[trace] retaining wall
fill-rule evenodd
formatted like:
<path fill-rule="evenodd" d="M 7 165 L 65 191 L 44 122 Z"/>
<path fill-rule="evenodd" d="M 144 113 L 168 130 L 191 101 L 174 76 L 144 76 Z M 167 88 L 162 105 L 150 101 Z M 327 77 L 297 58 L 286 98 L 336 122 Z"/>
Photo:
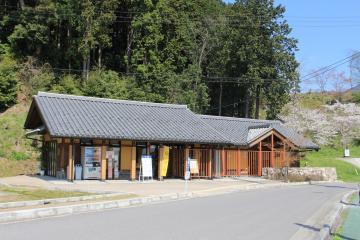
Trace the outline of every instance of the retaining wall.
<path fill-rule="evenodd" d="M 287 180 L 292 182 L 307 181 L 336 181 L 337 177 L 336 168 L 324 167 L 292 167 L 288 168 L 262 168 L 262 175 L 266 178 L 272 180 Z"/>

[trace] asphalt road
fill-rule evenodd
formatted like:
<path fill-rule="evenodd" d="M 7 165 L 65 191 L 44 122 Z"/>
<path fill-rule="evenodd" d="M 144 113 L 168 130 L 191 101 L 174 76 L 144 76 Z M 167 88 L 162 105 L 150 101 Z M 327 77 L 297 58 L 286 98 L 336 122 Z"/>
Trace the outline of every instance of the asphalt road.
<path fill-rule="evenodd" d="M 129 208 L 43 219 L 0 225 L 0 240 L 7 240 L 23 239 L 32 240 L 92 240 L 123 239 L 154 239 L 159 240 L 184 239 L 290 239 L 299 229 L 304 228 L 310 231 L 318 231 L 318 226 L 307 226 L 308 220 L 323 206 L 339 200 L 343 194 L 351 190 L 349 185 L 331 184 L 324 185 L 312 185 L 294 186 L 247 191 L 194 199 Z"/>

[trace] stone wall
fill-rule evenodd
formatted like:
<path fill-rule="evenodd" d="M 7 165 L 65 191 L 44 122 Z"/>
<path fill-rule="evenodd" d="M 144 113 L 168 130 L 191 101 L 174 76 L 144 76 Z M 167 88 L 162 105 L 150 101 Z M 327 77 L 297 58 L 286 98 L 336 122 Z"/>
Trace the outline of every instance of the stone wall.
<path fill-rule="evenodd" d="M 294 167 L 288 168 L 262 168 L 262 175 L 266 178 L 272 180 L 288 180 L 292 182 L 311 181 L 335 181 L 337 178 L 336 168 L 320 167 L 300 167 L 302 168 Z"/>

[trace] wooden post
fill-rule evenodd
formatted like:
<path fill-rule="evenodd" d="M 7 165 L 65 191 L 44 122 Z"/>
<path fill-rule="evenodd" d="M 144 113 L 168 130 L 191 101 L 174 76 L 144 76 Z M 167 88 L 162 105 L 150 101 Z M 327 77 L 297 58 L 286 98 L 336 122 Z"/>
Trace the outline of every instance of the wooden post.
<path fill-rule="evenodd" d="M 187 165 L 187 161 L 189 156 L 189 147 L 187 146 L 185 146 L 184 153 L 184 162 L 183 160 L 184 164 L 184 180 L 185 178 Z"/>
<path fill-rule="evenodd" d="M 284 141 L 283 146 L 283 151 L 284 161 L 284 165 L 285 163 L 288 168 L 289 166 L 289 164 L 286 157 L 286 144 Z"/>
<path fill-rule="evenodd" d="M 241 174 L 241 152 L 239 148 L 237 150 L 237 175 L 240 176 Z"/>
<path fill-rule="evenodd" d="M 259 144 L 258 159 L 258 176 L 262 176 L 262 143 L 260 140 Z"/>
<path fill-rule="evenodd" d="M 71 142 L 69 145 L 68 161 L 67 172 L 67 180 L 72 181 L 74 180 L 74 168 L 73 151 L 73 147 Z"/>
<path fill-rule="evenodd" d="M 106 154 L 106 144 L 105 146 L 103 141 L 101 147 L 101 179 L 102 181 L 106 180 L 106 171 L 107 167 Z"/>
<path fill-rule="evenodd" d="M 159 181 L 163 180 L 162 174 L 163 158 L 164 154 L 164 150 L 163 145 L 160 145 L 158 151 L 159 151 L 158 156 L 158 180 L 161 180 Z"/>
<path fill-rule="evenodd" d="M 284 167 L 285 165 L 285 143 L 282 139 L 283 149 L 281 153 L 281 165 L 280 163 L 281 167 Z"/>
<path fill-rule="evenodd" d="M 221 150 L 221 157 L 222 171 L 222 176 L 223 178 L 226 174 L 225 167 L 225 160 L 226 162 L 225 157 L 225 150 L 223 147 Z"/>
<path fill-rule="evenodd" d="M 132 181 L 136 180 L 136 145 L 134 145 L 134 142 L 131 148 L 131 165 L 130 176 L 130 180 Z"/>
<path fill-rule="evenodd" d="M 57 162 L 56 167 L 57 165 L 56 170 L 56 177 L 58 177 L 57 174 L 59 170 L 60 172 L 63 168 L 63 165 L 64 167 L 66 161 L 65 160 L 65 141 L 63 137 L 61 140 L 61 143 L 57 144 L 60 146 L 60 156 Z"/>
<path fill-rule="evenodd" d="M 212 150 L 210 147 L 208 150 L 208 157 L 209 155 L 208 164 L 208 176 L 211 180 L 212 178 Z"/>
<path fill-rule="evenodd" d="M 273 168 L 275 167 L 274 158 L 274 135 L 272 132 L 271 137 L 271 157 L 270 155 L 271 159 L 270 159 L 271 161 L 271 167 Z"/>

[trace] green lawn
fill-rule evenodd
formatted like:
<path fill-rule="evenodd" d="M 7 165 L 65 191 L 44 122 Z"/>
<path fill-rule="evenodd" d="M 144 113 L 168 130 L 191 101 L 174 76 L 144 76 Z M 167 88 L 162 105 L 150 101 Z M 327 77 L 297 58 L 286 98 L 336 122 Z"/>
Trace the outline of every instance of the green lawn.
<path fill-rule="evenodd" d="M 0 187 L 0 193 L 3 192 L 0 196 L 0 202 L 24 201 L 31 200 L 48 199 L 57 198 L 74 197 L 78 196 L 91 195 L 91 193 L 75 191 L 70 191 L 48 190 L 39 188 L 17 187 Z"/>
<path fill-rule="evenodd" d="M 337 149 L 325 147 L 317 152 L 311 152 L 307 153 L 305 157 L 301 161 L 301 166 L 318 167 L 335 167 L 337 171 L 338 180 L 341 180 L 347 182 L 360 182 L 360 168 L 356 168 L 356 167 L 349 163 L 339 160 L 343 155 L 343 149 Z M 350 149 L 351 153 L 351 157 L 360 157 L 360 147 L 352 147 Z M 355 169 L 357 169 L 358 176 Z"/>

